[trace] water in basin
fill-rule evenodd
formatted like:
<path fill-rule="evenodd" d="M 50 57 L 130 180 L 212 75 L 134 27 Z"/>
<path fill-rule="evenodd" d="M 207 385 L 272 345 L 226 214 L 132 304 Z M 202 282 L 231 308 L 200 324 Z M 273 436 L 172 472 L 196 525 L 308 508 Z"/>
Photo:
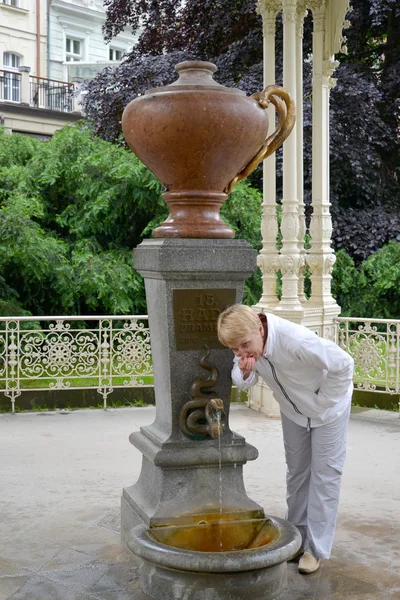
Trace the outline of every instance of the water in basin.
<path fill-rule="evenodd" d="M 262 547 L 279 538 L 280 533 L 277 527 L 267 518 L 235 521 L 231 520 L 217 520 L 208 522 L 203 520 L 196 524 L 186 525 L 177 525 L 149 528 L 149 533 L 159 542 L 172 547 L 188 550 L 203 552 L 222 552 L 243 550 Z"/>

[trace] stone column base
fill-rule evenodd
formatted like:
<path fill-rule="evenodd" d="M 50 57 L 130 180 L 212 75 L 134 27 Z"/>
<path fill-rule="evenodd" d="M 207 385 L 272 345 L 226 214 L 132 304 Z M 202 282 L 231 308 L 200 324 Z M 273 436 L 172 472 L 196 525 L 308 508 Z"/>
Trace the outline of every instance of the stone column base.
<path fill-rule="evenodd" d="M 253 409 L 266 414 L 270 418 L 280 418 L 280 410 L 279 405 L 274 398 L 272 392 L 268 386 L 260 379 L 258 383 L 249 390 L 249 395 L 248 406 Z"/>

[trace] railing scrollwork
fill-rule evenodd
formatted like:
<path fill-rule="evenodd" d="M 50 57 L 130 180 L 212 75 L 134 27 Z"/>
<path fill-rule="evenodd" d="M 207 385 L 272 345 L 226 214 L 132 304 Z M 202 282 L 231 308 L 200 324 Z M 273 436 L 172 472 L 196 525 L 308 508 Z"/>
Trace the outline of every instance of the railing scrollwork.
<path fill-rule="evenodd" d="M 153 370 L 148 319 L 146 315 L 129 316 L 75 316 L 53 317 L 0 317 L 0 392 L 10 399 L 13 412 L 16 399 L 24 391 L 80 389 L 96 389 L 103 399 L 103 407 L 107 408 L 107 397 L 117 388 L 153 387 Z M 400 394 L 400 320 L 345 318 L 338 317 L 335 323 L 337 343 L 354 357 L 355 365 L 354 383 L 356 389 L 379 393 Z"/>
<path fill-rule="evenodd" d="M 107 408 L 107 397 L 115 388 L 134 387 L 153 387 L 151 350 L 147 316 L 134 316 L 90 317 L 85 316 L 73 317 L 17 317 L 12 319 L 0 318 L 0 392 L 11 399 L 12 410 L 15 411 L 15 398 L 25 391 L 79 389 L 96 389 L 103 399 L 104 408 Z"/>
<path fill-rule="evenodd" d="M 393 394 L 400 394 L 400 320 L 345 318 L 338 317 L 337 322 L 337 343 L 353 357 L 355 362 L 355 371 L 354 380 L 355 388 L 370 391 Z"/>

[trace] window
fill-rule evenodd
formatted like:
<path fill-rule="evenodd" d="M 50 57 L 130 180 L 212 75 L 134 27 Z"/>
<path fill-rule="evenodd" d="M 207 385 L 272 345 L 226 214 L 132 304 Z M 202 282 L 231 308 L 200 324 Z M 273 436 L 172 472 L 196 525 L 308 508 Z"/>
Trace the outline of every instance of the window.
<path fill-rule="evenodd" d="M 16 54 L 9 52 L 4 52 L 3 55 L 3 66 L 8 68 L 6 69 L 13 69 L 17 70 L 20 66 L 20 56 Z"/>
<path fill-rule="evenodd" d="M 120 61 L 122 57 L 124 51 L 109 47 L 109 60 L 112 61 Z"/>
<path fill-rule="evenodd" d="M 66 38 L 66 62 L 78 62 L 82 61 L 82 56 L 83 44 L 81 40 L 70 38 Z"/>
<path fill-rule="evenodd" d="M 10 6 L 17 7 L 18 7 L 18 1 L 16 0 L 2 0 L 2 3 Z"/>
<path fill-rule="evenodd" d="M 3 66 L 6 72 L 3 73 L 3 84 L 4 88 L 3 92 L 4 96 L 4 100 L 7 100 L 16 102 L 20 102 L 20 74 L 17 72 L 22 58 L 18 55 L 10 52 L 3 52 Z M 15 71 L 15 73 L 9 72 L 11 71 Z"/>

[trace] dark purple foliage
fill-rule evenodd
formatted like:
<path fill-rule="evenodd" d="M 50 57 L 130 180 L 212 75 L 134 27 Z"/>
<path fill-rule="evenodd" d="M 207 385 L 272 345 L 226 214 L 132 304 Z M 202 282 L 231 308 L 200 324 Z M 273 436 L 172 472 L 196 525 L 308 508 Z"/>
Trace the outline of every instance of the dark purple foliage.
<path fill-rule="evenodd" d="M 380 204 L 359 210 L 350 207 L 346 209 L 336 205 L 332 210 L 333 232 L 333 242 L 336 249 L 343 248 L 353 257 L 356 263 L 360 263 L 390 240 L 395 239 L 400 242 L 400 211 L 389 212 Z M 361 236 L 360 231 L 362 232 L 362 240 L 360 241 Z"/>

